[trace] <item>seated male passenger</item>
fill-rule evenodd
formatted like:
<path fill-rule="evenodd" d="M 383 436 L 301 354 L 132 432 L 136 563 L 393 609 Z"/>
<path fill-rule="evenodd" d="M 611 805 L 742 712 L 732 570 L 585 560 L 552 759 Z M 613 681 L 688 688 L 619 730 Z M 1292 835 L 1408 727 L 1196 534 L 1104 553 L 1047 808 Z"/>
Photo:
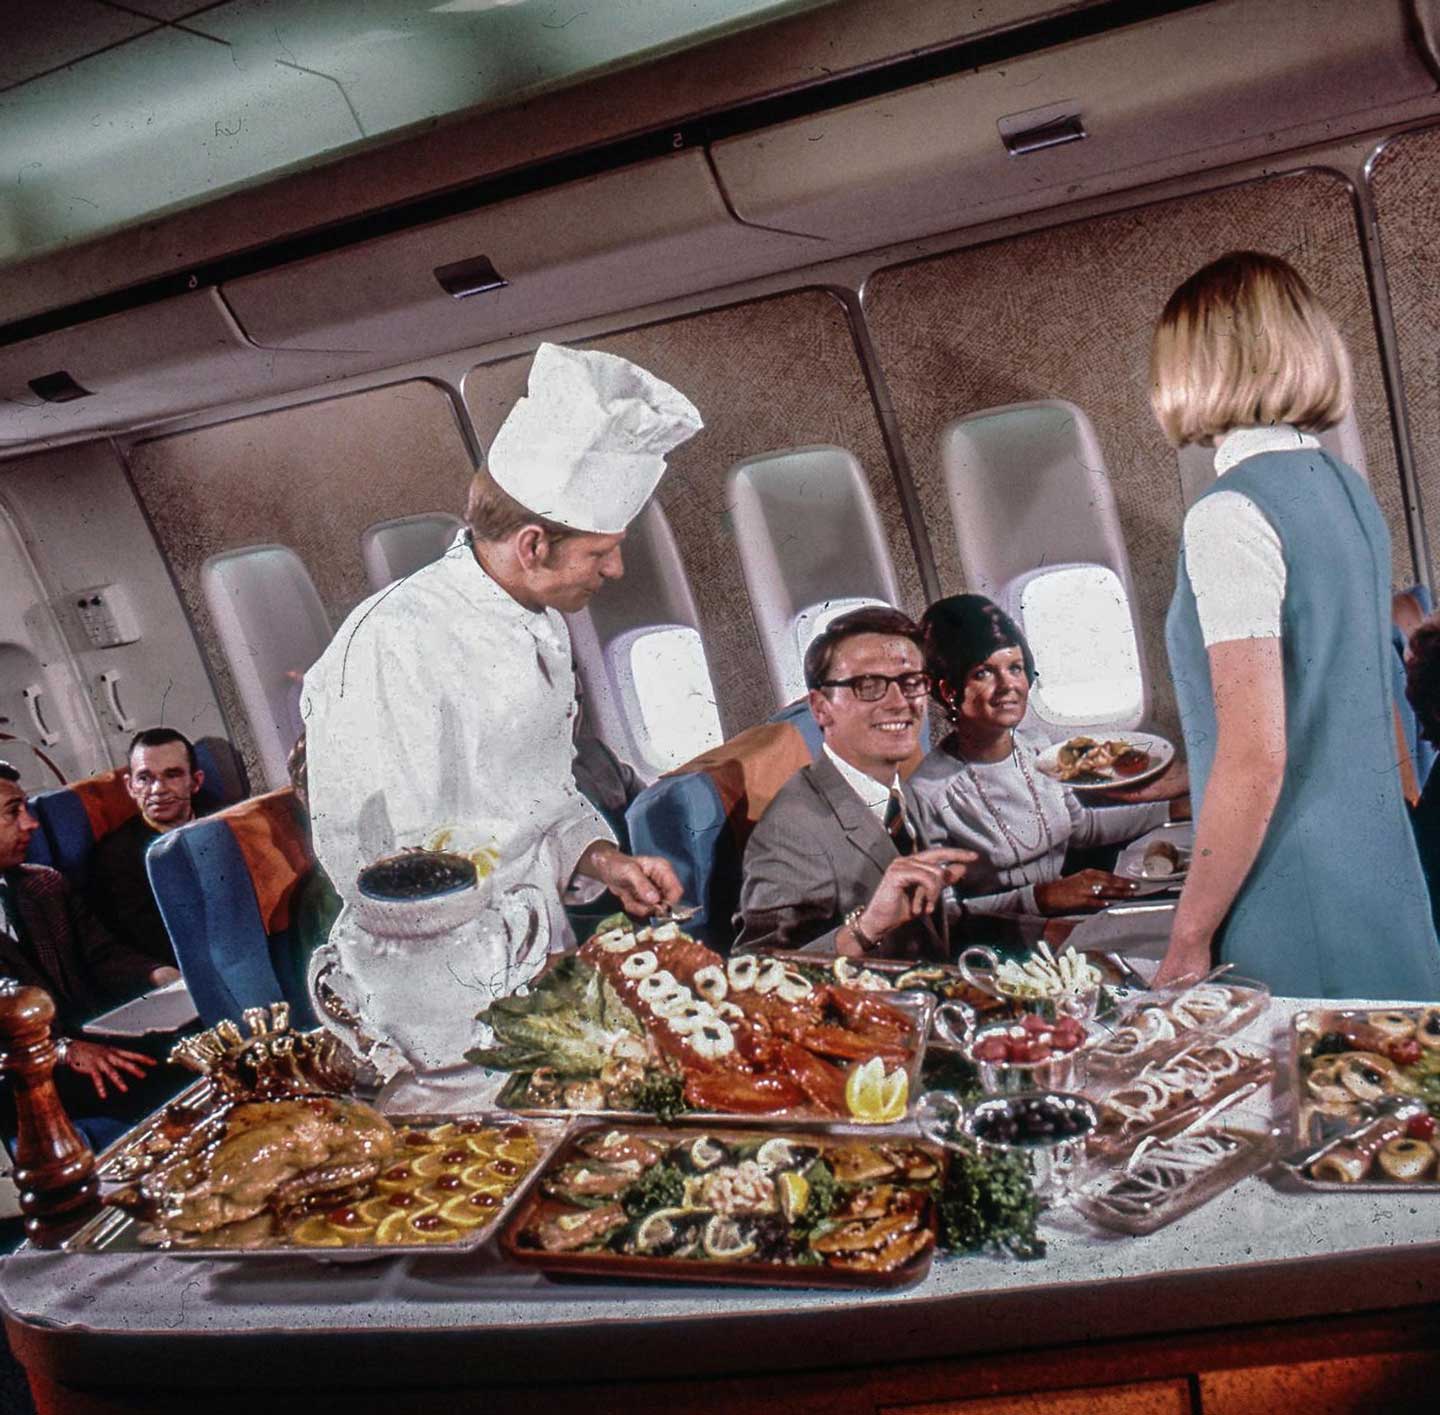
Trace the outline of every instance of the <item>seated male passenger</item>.
<path fill-rule="evenodd" d="M 946 888 L 961 878 L 975 854 L 959 848 L 926 849 L 914 827 L 897 768 L 916 754 L 929 680 L 924 670 L 917 627 L 903 613 L 885 607 L 867 607 L 840 617 L 812 641 L 803 661 L 810 706 L 825 741 L 821 756 L 783 786 L 754 829 L 745 851 L 737 948 L 777 947 L 856 956 L 864 954 L 941 959 L 949 955 L 942 901 Z"/>
<path fill-rule="evenodd" d="M 147 876 L 145 858 L 151 846 L 163 835 L 195 819 L 194 797 L 204 783 L 204 773 L 197 768 L 193 745 L 179 731 L 158 726 L 138 733 L 130 743 L 125 784 L 140 813 L 101 839 L 97 847 L 92 902 L 104 925 L 124 944 L 160 965 L 174 965 L 176 957 Z"/>
<path fill-rule="evenodd" d="M 153 986 L 178 979 L 177 969 L 159 965 L 111 937 L 57 870 L 24 862 L 27 848 L 39 824 L 29 810 L 15 768 L 0 761 L 0 974 L 45 989 L 56 1006 L 55 1033 L 61 1052 L 57 1080 L 67 1106 L 108 1099 L 112 1090 L 125 1092 L 156 1063 L 148 1055 L 79 1038 L 79 1027 L 84 1020 Z M 76 1084 L 78 1077 L 89 1083 L 82 1092 Z"/>

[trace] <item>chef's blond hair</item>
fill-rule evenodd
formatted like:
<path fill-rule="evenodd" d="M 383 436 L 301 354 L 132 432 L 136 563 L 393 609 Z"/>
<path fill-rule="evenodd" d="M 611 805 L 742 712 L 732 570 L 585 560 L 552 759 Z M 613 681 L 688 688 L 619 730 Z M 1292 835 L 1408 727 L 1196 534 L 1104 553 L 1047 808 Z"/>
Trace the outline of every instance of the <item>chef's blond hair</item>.
<path fill-rule="evenodd" d="M 1169 298 L 1153 336 L 1150 372 L 1152 409 L 1168 441 L 1176 447 L 1197 443 L 1208 445 L 1235 428 L 1289 423 L 1307 431 L 1321 431 L 1342 421 L 1351 404 L 1352 378 L 1349 356 L 1334 324 L 1297 271 L 1279 257 L 1252 251 L 1231 252 L 1191 276 Z"/>
<path fill-rule="evenodd" d="M 525 526 L 536 525 L 545 531 L 548 541 L 555 543 L 580 532 L 531 511 L 516 500 L 497 483 L 487 470 L 481 468 L 473 475 L 467 497 L 465 518 L 475 540 L 482 542 L 496 542 L 504 540 Z"/>

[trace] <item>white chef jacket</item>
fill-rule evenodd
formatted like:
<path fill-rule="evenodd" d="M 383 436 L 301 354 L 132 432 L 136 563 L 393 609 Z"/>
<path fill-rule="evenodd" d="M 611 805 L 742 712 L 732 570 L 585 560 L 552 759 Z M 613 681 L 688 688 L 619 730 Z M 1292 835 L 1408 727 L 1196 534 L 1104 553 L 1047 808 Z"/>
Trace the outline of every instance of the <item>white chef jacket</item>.
<path fill-rule="evenodd" d="M 462 531 L 442 558 L 364 601 L 347 619 L 305 679 L 300 708 L 306 725 L 308 789 L 315 852 L 343 899 L 353 898 L 358 871 L 402 847 L 427 843 L 439 828 L 454 828 L 453 848 L 469 850 L 492 842 L 500 854 L 492 885 L 535 884 L 546 897 L 552 950 L 574 942 L 560 896 L 580 903 L 601 893 L 598 882 L 572 878 L 580 856 L 594 840 L 615 841 L 608 824 L 575 787 L 571 772 L 576 705 L 569 631 L 557 610 L 528 611 L 491 579 L 474 557 L 469 532 Z"/>

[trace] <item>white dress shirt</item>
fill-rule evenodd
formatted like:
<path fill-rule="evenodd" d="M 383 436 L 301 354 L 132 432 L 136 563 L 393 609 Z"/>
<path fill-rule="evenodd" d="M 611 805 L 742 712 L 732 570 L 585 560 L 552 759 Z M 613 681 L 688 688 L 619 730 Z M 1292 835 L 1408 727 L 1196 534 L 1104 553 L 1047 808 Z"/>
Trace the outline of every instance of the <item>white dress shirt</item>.
<path fill-rule="evenodd" d="M 879 822 L 883 825 L 892 791 L 900 788 L 900 779 L 897 771 L 891 786 L 886 786 L 846 761 L 837 754 L 825 743 L 822 749 L 841 775 Z"/>
<path fill-rule="evenodd" d="M 1281 613 L 1286 584 L 1286 571 L 1280 539 L 1262 511 L 1243 493 L 1221 490 L 1196 503 L 1184 520 L 1185 560 L 1205 646 L 1239 639 L 1280 637 Z M 1245 459 L 1266 452 L 1317 449 L 1319 440 L 1288 425 L 1234 429 L 1218 442 L 1213 465 L 1219 477 Z"/>

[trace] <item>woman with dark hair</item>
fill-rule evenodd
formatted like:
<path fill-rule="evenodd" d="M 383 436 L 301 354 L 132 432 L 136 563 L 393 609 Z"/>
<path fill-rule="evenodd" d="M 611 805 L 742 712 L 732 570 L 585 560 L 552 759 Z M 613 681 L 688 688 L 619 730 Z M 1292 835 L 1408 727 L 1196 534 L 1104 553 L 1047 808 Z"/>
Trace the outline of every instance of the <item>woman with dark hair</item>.
<path fill-rule="evenodd" d="M 919 825 L 926 838 L 975 850 L 981 858 L 968 868 L 965 903 L 969 913 L 1057 915 L 1096 911 L 1135 893 L 1134 883 L 1097 868 L 1062 874 L 1067 849 L 1124 843 L 1166 821 L 1170 809 L 1164 804 L 1092 808 L 1082 805 L 1071 789 L 1038 771 L 1035 759 L 1050 743 L 1020 729 L 1034 676 L 1033 656 L 1019 628 L 992 601 L 980 595 L 957 595 L 932 604 L 921 621 L 934 702 L 950 723 L 950 732 L 926 757 L 908 783 L 916 801 Z"/>
<path fill-rule="evenodd" d="M 1390 664 L 1391 549 L 1385 519 L 1363 478 L 1324 451 L 1313 434 L 1339 423 L 1351 403 L 1351 372 L 1345 347 L 1325 310 L 1289 263 L 1263 253 L 1235 251 L 1193 275 L 1172 294 L 1156 327 L 1151 358 L 1151 401 L 1157 420 L 1172 445 L 1214 445 L 1217 478 L 1188 511 L 1166 637 L 1197 807 L 1196 845 L 1158 981 L 1206 972 L 1215 957 L 1291 996 L 1358 999 L 1433 998 L 1440 994 L 1440 952 L 1397 772 Z"/>

